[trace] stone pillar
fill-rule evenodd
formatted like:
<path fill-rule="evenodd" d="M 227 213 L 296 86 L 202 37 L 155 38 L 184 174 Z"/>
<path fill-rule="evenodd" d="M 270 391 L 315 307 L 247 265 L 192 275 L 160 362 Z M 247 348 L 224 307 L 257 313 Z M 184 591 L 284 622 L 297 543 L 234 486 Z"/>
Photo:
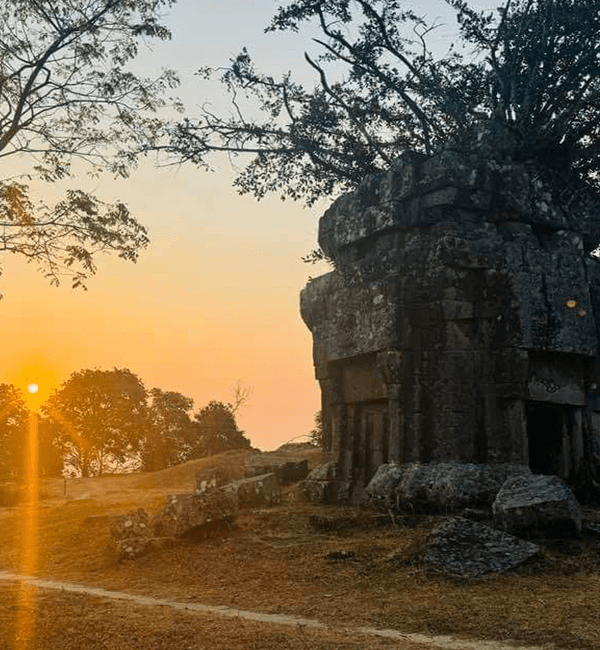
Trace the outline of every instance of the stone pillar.
<path fill-rule="evenodd" d="M 382 411 L 374 411 L 371 417 L 371 459 L 370 468 L 368 468 L 368 473 L 367 480 L 370 480 L 379 466 L 384 463 L 383 456 L 383 451 L 384 421 L 384 415 Z"/>
<path fill-rule="evenodd" d="M 415 365 L 413 372 L 412 380 L 409 393 L 407 397 L 410 403 L 406 405 L 406 414 L 408 417 L 404 431 L 403 450 L 402 454 L 404 462 L 415 462 L 420 460 L 420 439 L 422 427 L 421 398 L 422 387 L 421 383 L 420 368 Z"/>
<path fill-rule="evenodd" d="M 402 463 L 404 459 L 403 452 L 403 438 L 404 416 L 401 406 L 400 400 L 396 398 L 390 398 L 388 402 L 389 423 L 388 428 L 388 462 Z"/>
<path fill-rule="evenodd" d="M 529 459 L 528 454 L 527 421 L 525 410 L 525 401 L 521 399 L 507 400 L 508 407 L 505 411 L 505 426 L 508 425 L 511 434 L 510 445 L 510 456 L 507 460 L 516 463 L 528 464 Z"/>

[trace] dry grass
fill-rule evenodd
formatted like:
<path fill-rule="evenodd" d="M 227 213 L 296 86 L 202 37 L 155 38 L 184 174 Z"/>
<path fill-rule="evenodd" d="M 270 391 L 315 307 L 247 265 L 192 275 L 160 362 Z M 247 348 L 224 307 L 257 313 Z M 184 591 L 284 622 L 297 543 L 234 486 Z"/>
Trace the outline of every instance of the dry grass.
<path fill-rule="evenodd" d="M 348 530 L 316 531 L 307 525 L 311 515 L 360 517 L 358 510 L 317 507 L 304 503 L 296 487 L 286 491 L 287 501 L 278 508 L 250 512 L 240 516 L 237 527 L 222 536 L 202 543 L 187 543 L 129 563 L 117 564 L 108 551 L 110 517 L 140 506 L 155 512 L 166 494 L 191 491 L 195 471 L 204 465 L 218 463 L 233 473 L 242 473 L 244 452 L 234 452 L 151 475 L 115 476 L 69 482 L 67 494 L 77 498 L 68 502 L 61 496 L 62 482 L 48 481 L 43 490 L 52 497 L 41 504 L 39 575 L 157 597 L 314 618 L 337 625 L 367 625 L 411 632 L 454 635 L 466 638 L 512 640 L 531 645 L 549 643 L 572 650 L 597 650 L 600 646 L 600 564 L 597 549 L 576 541 L 567 548 L 546 548 L 542 556 L 516 573 L 475 581 L 459 581 L 428 574 L 408 561 L 413 550 L 437 521 L 433 518 L 390 529 L 374 528 L 363 514 L 364 523 Z M 37 599 L 41 629 L 59 629 L 69 611 L 84 633 L 116 641 L 100 645 L 42 644 L 34 648 L 249 648 L 391 648 L 382 641 L 354 640 L 311 636 L 247 622 L 202 621 L 201 632 L 188 615 L 144 610 L 132 605 L 43 592 Z M 21 570 L 22 521 L 26 508 L 0 509 L 0 569 Z M 10 588 L 3 586 L 0 604 L 0 630 L 6 632 L 11 621 Z M 346 551 L 343 561 L 334 560 L 338 551 Z M 232 638 L 246 638 L 247 643 L 235 645 Z M 262 642 L 255 646 L 250 642 L 258 633 Z M 126 634 L 131 620 L 132 638 Z"/>

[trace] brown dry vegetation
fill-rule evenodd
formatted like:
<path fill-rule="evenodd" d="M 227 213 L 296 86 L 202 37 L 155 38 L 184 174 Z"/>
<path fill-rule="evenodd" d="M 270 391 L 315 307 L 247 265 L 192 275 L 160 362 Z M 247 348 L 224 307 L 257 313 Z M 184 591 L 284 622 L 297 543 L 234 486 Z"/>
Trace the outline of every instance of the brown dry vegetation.
<path fill-rule="evenodd" d="M 140 507 L 156 512 L 167 494 L 191 491 L 197 469 L 218 462 L 235 476 L 242 475 L 245 452 L 231 452 L 157 473 L 68 480 L 66 501 L 61 480 L 46 480 L 41 490 L 47 497 L 39 506 L 39 555 L 37 575 L 161 598 L 314 618 L 336 626 L 364 625 L 430 634 L 448 634 L 464 638 L 501 640 L 579 650 L 600 649 L 600 564 L 598 548 L 577 540 L 561 548 L 545 548 L 541 556 L 515 573 L 478 580 L 455 580 L 427 573 L 412 561 L 414 550 L 438 519 L 399 518 L 397 527 L 377 528 L 371 515 L 354 510 L 317 507 L 305 503 L 297 487 L 288 488 L 281 507 L 242 513 L 235 528 L 200 544 L 189 541 L 132 562 L 118 564 L 108 550 L 110 517 Z M 323 632 L 309 634 L 251 622 L 217 620 L 190 615 L 82 596 L 39 591 L 33 605 L 38 623 L 37 649 L 56 648 L 333 648 L 392 648 L 390 641 L 346 638 Z M 23 521 L 27 507 L 0 509 L 0 570 L 22 571 Z M 18 648 L 13 642 L 18 587 L 0 583 L 0 650 Z M 329 517 L 347 517 L 353 525 L 339 530 L 316 530 L 308 525 L 310 516 L 319 514 Z M 338 551 L 346 551 L 345 560 L 333 560 Z M 318 463 L 318 452 L 311 451 L 311 463 Z M 60 633 L 72 640 L 58 642 Z"/>

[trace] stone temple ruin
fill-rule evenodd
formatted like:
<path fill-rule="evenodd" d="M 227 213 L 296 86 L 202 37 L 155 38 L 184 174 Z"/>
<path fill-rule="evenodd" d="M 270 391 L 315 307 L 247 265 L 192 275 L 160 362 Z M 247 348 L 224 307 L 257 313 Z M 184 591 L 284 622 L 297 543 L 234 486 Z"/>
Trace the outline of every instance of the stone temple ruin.
<path fill-rule="evenodd" d="M 528 165 L 514 163 L 501 151 L 505 140 L 482 132 L 472 149 L 448 148 L 431 157 L 405 153 L 388 172 L 366 179 L 356 191 L 340 197 L 319 221 L 319 245 L 336 262 L 334 271 L 310 281 L 301 294 L 301 315 L 313 334 L 316 375 L 322 391 L 323 443 L 335 459 L 329 475 L 338 501 L 357 497 L 382 463 L 512 463 L 529 467 L 533 473 L 557 475 L 575 485 L 600 483 L 600 362 L 598 352 L 600 317 L 600 262 L 592 253 L 600 241 L 600 218 L 582 201 L 574 201 L 568 210 L 558 206 L 547 187 Z"/>

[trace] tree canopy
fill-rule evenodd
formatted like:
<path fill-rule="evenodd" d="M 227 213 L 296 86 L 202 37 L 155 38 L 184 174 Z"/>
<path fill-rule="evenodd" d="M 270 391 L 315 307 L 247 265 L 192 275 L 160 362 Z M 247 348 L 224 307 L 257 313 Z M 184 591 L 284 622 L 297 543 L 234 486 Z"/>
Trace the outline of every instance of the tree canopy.
<path fill-rule="evenodd" d="M 194 422 L 197 428 L 195 449 L 190 457 L 199 457 L 211 455 L 230 449 L 241 449 L 250 448 L 251 442 L 238 427 L 235 414 L 235 410 L 232 404 L 226 404 L 216 401 L 211 401 L 195 415 Z"/>
<path fill-rule="evenodd" d="M 170 33 L 160 21 L 161 10 L 171 6 L 176 0 L 12 0 L 3 4 L 0 14 L 0 161 L 7 162 L 27 157 L 28 171 L 23 175 L 15 175 L 13 163 L 0 178 L 0 245 L 5 251 L 22 255 L 37 264 L 55 285 L 66 275 L 78 287 L 96 270 L 96 254 L 107 251 L 134 262 L 140 250 L 148 244 L 147 232 L 122 203 L 107 204 L 86 192 L 73 188 L 55 205 L 34 202 L 29 193 L 29 182 L 33 177 L 50 182 L 70 177 L 75 161 L 83 161 L 94 175 L 105 171 L 121 176 L 128 174 L 141 147 L 155 143 L 163 124 L 156 111 L 166 103 L 165 93 L 177 84 L 177 76 L 168 69 L 152 80 L 138 76 L 131 68 L 141 39 L 169 39 Z"/>
<path fill-rule="evenodd" d="M 195 430 L 189 413 L 193 407 L 193 400 L 177 392 L 155 388 L 150 391 L 151 402 L 148 408 L 148 422 L 140 454 L 143 471 L 158 471 L 179 464 L 188 458 L 190 446 L 195 434 Z"/>
<path fill-rule="evenodd" d="M 109 371 L 87 370 L 75 372 L 48 399 L 40 409 L 46 420 L 46 425 L 55 444 L 63 450 L 65 461 L 83 476 L 99 475 L 124 463 L 129 455 L 137 451 L 147 426 L 146 391 L 142 382 L 136 375 L 127 369 L 115 369 Z"/>
<path fill-rule="evenodd" d="M 310 204 L 321 198 L 354 188 L 366 175 L 386 169 L 403 151 L 412 150 L 429 154 L 469 136 L 477 124 L 493 119 L 503 123 L 514 139 L 513 159 L 534 164 L 550 173 L 559 168 L 565 183 L 600 189 L 600 149 L 597 144 L 600 121 L 600 14 L 598 0 L 505 0 L 496 12 L 476 12 L 463 0 L 444 0 L 454 9 L 460 28 L 459 43 L 468 47 L 466 54 L 453 47 L 443 56 L 434 56 L 429 45 L 435 37 L 435 25 L 428 24 L 403 0 L 298 0 L 279 9 L 266 31 L 299 31 L 309 22 L 322 33 L 311 40 L 318 53 L 305 53 L 306 62 L 315 71 L 316 86 L 307 90 L 289 73 L 278 79 L 257 70 L 246 47 L 223 69 L 202 68 L 198 73 L 205 78 L 218 76 L 232 98 L 232 112 L 218 115 L 205 106 L 196 118 L 182 120 L 172 131 L 168 148 L 178 159 L 209 167 L 212 153 L 245 156 L 246 165 L 234 181 L 240 191 L 261 198 L 271 192 Z"/>
<path fill-rule="evenodd" d="M 14 386 L 10 384 L 0 384 L 0 480 L 7 480 L 22 473 L 23 465 L 23 456 L 24 442 L 27 436 L 29 410 L 24 400 L 23 394 Z"/>

